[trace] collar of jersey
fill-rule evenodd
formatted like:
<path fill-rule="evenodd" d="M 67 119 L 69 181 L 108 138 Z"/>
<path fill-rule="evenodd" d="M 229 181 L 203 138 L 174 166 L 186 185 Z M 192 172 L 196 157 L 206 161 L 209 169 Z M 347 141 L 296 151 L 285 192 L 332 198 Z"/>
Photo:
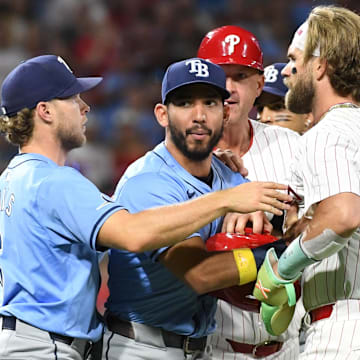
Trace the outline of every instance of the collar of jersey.
<path fill-rule="evenodd" d="M 45 162 L 52 165 L 57 166 L 57 164 L 53 161 L 47 157 L 37 153 L 19 153 L 12 159 L 9 165 L 9 168 L 11 168 L 19 165 L 30 160 L 35 160 Z"/>
<path fill-rule="evenodd" d="M 200 190 L 202 192 L 208 192 L 209 186 L 202 181 L 198 179 L 183 168 L 171 154 L 166 147 L 164 141 L 155 147 L 154 152 L 164 160 L 168 166 L 172 168 L 175 172 L 177 176 L 179 176 L 186 182 Z M 213 168 L 214 174 L 215 177 L 215 172 Z M 212 168 L 214 167 L 212 163 Z"/>

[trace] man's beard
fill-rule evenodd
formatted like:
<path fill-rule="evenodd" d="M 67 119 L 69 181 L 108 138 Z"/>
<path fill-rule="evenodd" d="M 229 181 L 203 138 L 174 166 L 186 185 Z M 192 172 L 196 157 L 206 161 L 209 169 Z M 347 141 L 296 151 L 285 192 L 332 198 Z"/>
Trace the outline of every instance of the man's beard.
<path fill-rule="evenodd" d="M 193 149 L 190 149 L 186 141 L 186 136 L 184 136 L 172 122 L 169 117 L 169 128 L 172 139 L 176 147 L 180 150 L 183 155 L 190 159 L 194 161 L 201 161 L 206 159 L 210 154 L 219 141 L 223 133 L 223 122 L 220 129 L 213 133 L 212 131 L 203 125 L 200 124 L 193 129 L 200 128 L 209 132 L 210 139 L 205 146 L 199 142 L 199 146 L 194 145 Z M 186 131 L 189 133 L 192 129 Z"/>
<path fill-rule="evenodd" d="M 298 74 L 298 79 L 296 83 L 290 88 L 285 97 L 285 104 L 287 109 L 297 114 L 307 114 L 312 112 L 312 108 L 315 92 L 315 91 L 312 79 L 308 76 L 299 76 Z"/>
<path fill-rule="evenodd" d="M 85 135 L 79 132 L 80 133 L 76 133 L 73 131 L 69 131 L 68 129 L 62 128 L 58 128 L 57 135 L 61 145 L 64 150 L 69 151 L 73 149 L 78 148 L 82 146 L 86 143 L 86 139 Z"/>

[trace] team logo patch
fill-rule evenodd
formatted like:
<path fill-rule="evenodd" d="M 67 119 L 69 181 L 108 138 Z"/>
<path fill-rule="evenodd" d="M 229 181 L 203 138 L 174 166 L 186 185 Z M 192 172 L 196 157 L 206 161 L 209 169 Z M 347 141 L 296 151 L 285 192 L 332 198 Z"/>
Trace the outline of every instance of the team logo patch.
<path fill-rule="evenodd" d="M 193 60 L 186 61 L 185 65 L 187 66 L 190 65 L 189 73 L 195 73 L 195 76 L 198 77 L 209 77 L 209 73 L 208 66 L 207 64 L 198 59 L 191 59 Z"/>
<path fill-rule="evenodd" d="M 234 53 L 235 51 L 235 46 L 239 44 L 240 42 L 240 38 L 238 35 L 232 34 L 230 34 L 226 36 L 224 40 L 227 45 L 228 43 L 228 55 L 230 55 Z"/>

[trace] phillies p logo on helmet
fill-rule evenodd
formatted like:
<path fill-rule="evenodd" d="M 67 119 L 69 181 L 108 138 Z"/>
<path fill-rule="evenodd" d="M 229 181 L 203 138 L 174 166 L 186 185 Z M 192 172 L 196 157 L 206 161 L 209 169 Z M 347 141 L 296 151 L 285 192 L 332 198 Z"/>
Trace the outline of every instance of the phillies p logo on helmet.
<path fill-rule="evenodd" d="M 234 34 L 229 34 L 231 35 L 226 36 L 224 40 L 225 42 L 225 43 L 229 44 L 228 49 L 228 55 L 230 55 L 234 53 L 235 49 L 235 45 L 239 44 L 240 42 L 240 37 Z"/>
<path fill-rule="evenodd" d="M 197 57 L 207 60 L 219 65 L 231 64 L 247 66 L 263 72 L 263 55 L 258 41 L 252 33 L 238 26 L 228 25 L 217 28 L 207 33 L 201 43 L 198 50 Z"/>

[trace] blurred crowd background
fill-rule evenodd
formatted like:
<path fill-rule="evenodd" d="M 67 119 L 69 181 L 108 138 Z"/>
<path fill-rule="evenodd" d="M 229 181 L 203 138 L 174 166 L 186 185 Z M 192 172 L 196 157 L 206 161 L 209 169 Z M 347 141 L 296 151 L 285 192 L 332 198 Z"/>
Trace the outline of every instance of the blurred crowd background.
<path fill-rule="evenodd" d="M 153 114 L 153 105 L 160 100 L 161 80 L 167 66 L 174 61 L 196 56 L 197 49 L 204 35 L 213 28 L 229 24 L 241 26 L 254 33 L 257 37 L 263 50 L 265 65 L 286 60 L 287 47 L 294 31 L 304 21 L 312 7 L 322 4 L 334 4 L 344 6 L 360 12 L 359 0 L 329 1 L 303 0 L 111 0 L 0 0 L 0 78 L 1 82 L 9 71 L 24 59 L 43 54 L 54 54 L 62 56 L 69 64 L 77 76 L 103 76 L 104 80 L 100 86 L 82 97 L 91 105 L 87 127 L 88 142 L 85 146 L 70 153 L 68 164 L 76 168 L 95 183 L 104 192 L 111 195 L 115 185 L 127 166 L 163 139 L 164 131 L 157 123 Z M 8 161 L 18 151 L 0 136 L 0 172 L 6 167 Z"/>

